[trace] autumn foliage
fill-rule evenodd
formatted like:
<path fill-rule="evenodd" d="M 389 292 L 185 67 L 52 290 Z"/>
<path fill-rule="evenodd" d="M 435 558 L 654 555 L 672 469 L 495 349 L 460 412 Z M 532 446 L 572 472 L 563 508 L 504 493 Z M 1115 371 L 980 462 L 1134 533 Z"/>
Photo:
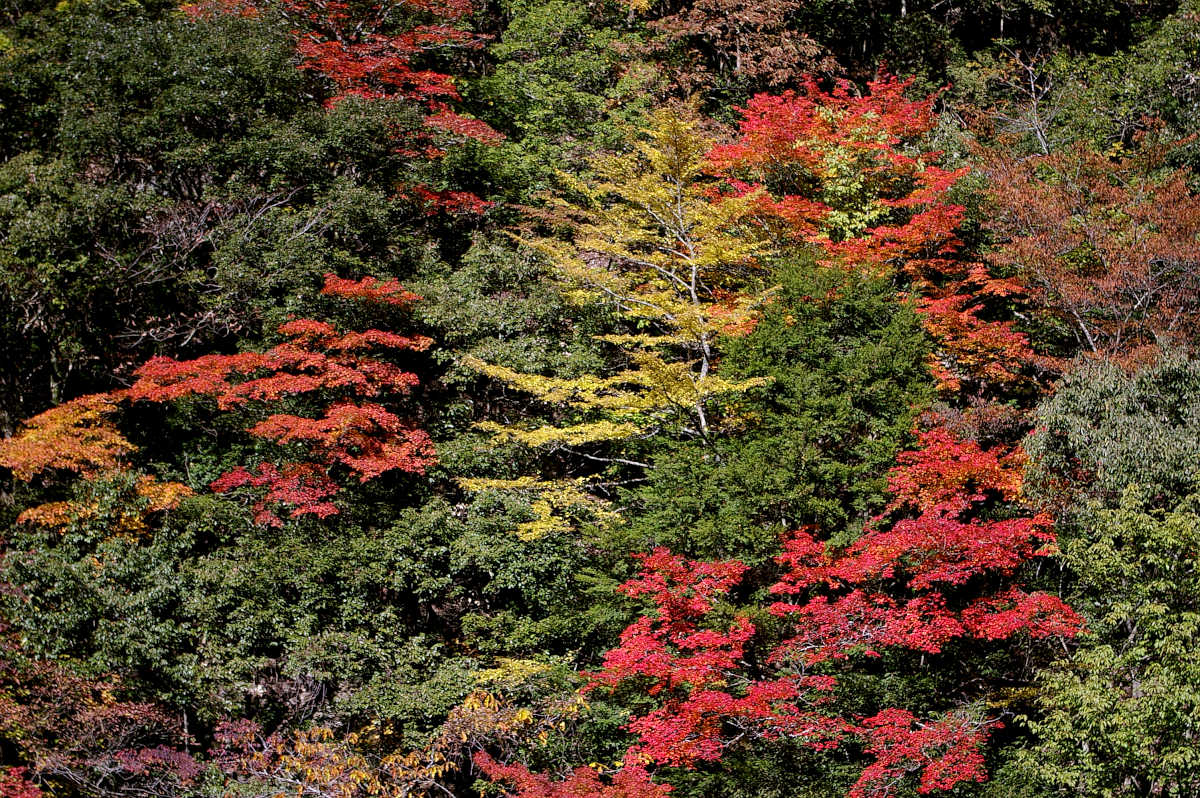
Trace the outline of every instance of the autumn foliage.
<path fill-rule="evenodd" d="M 1154 343 L 1184 340 L 1194 334 L 1200 321 L 1200 261 L 1196 256 L 1196 242 L 1200 232 L 1200 205 L 1188 184 L 1188 175 L 1180 171 L 1162 173 L 1162 152 L 1149 147 L 1140 157 L 1115 160 L 1080 146 L 1045 156 L 1019 158 L 992 152 L 982 168 L 990 179 L 989 196 L 995 212 L 987 222 L 998 243 L 989 260 L 1014 272 L 1025 286 L 1033 303 L 1042 309 L 1088 352 L 1120 355 Z"/>
<path fill-rule="evenodd" d="M 475 763 L 490 780 L 508 786 L 505 794 L 513 798 L 640 798 L 661 798 L 670 794 L 672 790 L 671 786 L 653 783 L 645 769 L 635 766 L 618 769 L 607 784 L 593 768 L 580 767 L 564 780 L 556 781 L 544 775 L 533 773 L 522 764 L 501 764 L 482 752 L 475 759 Z"/>
<path fill-rule="evenodd" d="M 310 514 L 324 518 L 338 512 L 330 498 L 339 491 L 330 469 L 342 467 L 361 483 L 393 470 L 422 474 L 433 458 L 433 446 L 426 432 L 412 427 L 375 399 L 407 395 L 417 384 L 417 376 L 374 354 L 378 351 L 424 351 L 432 341 L 423 336 L 405 336 L 377 329 L 341 333 L 328 323 L 301 318 L 281 325 L 279 330 L 288 340 L 264 352 L 210 355 L 187 361 L 156 357 L 136 371 L 137 380 L 123 395 L 131 401 L 168 402 L 197 396 L 211 399 L 219 410 L 266 408 L 267 414 L 247 429 L 251 435 L 286 447 L 293 444 L 305 453 L 305 459 L 260 463 L 251 470 L 241 466 L 213 481 L 212 488 L 219 493 L 245 487 L 260 489 L 261 498 L 255 506 L 258 521 L 274 525 L 283 523 L 271 508 L 281 504 L 290 507 L 290 518 Z M 335 297 L 402 308 L 417 298 L 394 281 L 380 282 L 370 276 L 355 283 L 327 274 L 323 293 Z M 273 403 L 311 397 L 318 399 L 316 416 L 270 411 Z"/>
<path fill-rule="evenodd" d="M 41 793 L 30 779 L 59 781 L 83 792 L 93 792 L 119 769 L 122 751 L 166 745 L 173 747 L 186 741 L 177 721 L 162 708 L 148 702 L 125 700 L 119 697 L 123 685 L 112 676 L 89 677 L 78 674 L 64 663 L 31 656 L 23 650 L 21 638 L 8 628 L 0 628 L 0 738 L 14 745 L 28 766 L 24 768 L 0 769 L 0 794 L 8 798 L 37 798 Z"/>
<path fill-rule="evenodd" d="M 826 91 L 810 78 L 801 91 L 755 95 L 742 110 L 738 138 L 709 152 L 710 167 L 736 196 L 754 197 L 770 233 L 784 240 L 815 246 L 830 263 L 880 274 L 903 273 L 918 297 L 918 309 L 940 350 L 931 368 L 945 391 L 1004 389 L 1027 383 L 1032 366 L 1044 365 L 1034 354 L 1027 337 L 1002 317 L 997 319 L 990 311 L 997 301 L 1022 293 L 1021 285 L 992 277 L 984 266 L 963 257 L 958 230 L 964 219 L 965 207 L 948 200 L 949 189 L 969 170 L 942 168 L 941 153 L 922 148 L 937 122 L 932 97 L 909 99 L 910 81 L 886 75 L 869 83 L 861 95 L 844 81 Z"/>
<path fill-rule="evenodd" d="M 859 539 L 845 549 L 833 549 L 806 529 L 789 535 L 777 560 L 783 572 L 770 591 L 779 598 L 768 609 L 791 631 L 765 658 L 772 672 L 764 677 L 745 671 L 745 662 L 757 628 L 745 615 L 718 621 L 718 608 L 747 568 L 737 561 L 710 563 L 686 560 L 662 548 L 641 557 L 642 575 L 623 584 L 622 592 L 633 598 L 648 598 L 654 608 L 623 631 L 620 646 L 606 655 L 603 668 L 593 675 L 590 689 L 634 684 L 659 700 L 658 708 L 630 720 L 627 728 L 639 738 L 627 760 L 685 767 L 721 758 L 726 748 L 750 734 L 768 739 L 787 737 L 819 750 L 858 740 L 873 758 L 849 795 L 888 794 L 896 779 L 916 773 L 920 792 L 951 788 L 959 782 L 986 778 L 980 748 L 996 723 L 962 707 L 935 719 L 919 719 L 902 708 L 886 708 L 869 717 L 843 717 L 831 711 L 838 684 L 837 672 L 860 658 L 878 658 L 885 649 L 905 649 L 935 656 L 957 639 L 1004 640 L 1020 634 L 1032 639 L 1075 636 L 1083 620 L 1055 596 L 1004 583 L 1025 563 L 1042 554 L 1053 537 L 1045 515 L 991 520 L 984 507 L 1013 498 L 1019 486 L 1019 458 L 1008 452 L 984 449 L 938 428 L 921 434 L 922 448 L 902 455 L 890 478 L 892 505 Z"/>
<path fill-rule="evenodd" d="M 1154 138 L 1195 133 L 1197 15 L 1186 4 L 748 0 L 189 0 L 185 3 L 13 3 L 0 17 L 0 344 L 17 353 L 0 376 L 0 554 L 0 798 L 467 798 L 642 798 L 748 796 L 1075 795 L 1192 793 L 1200 631 L 1194 593 L 1196 372 L 1185 349 L 1152 376 L 1121 371 L 1200 335 L 1200 156 L 1191 138 L 1160 149 Z"/>
<path fill-rule="evenodd" d="M 395 154 L 416 161 L 440 159 L 449 145 L 472 141 L 493 145 L 504 138 L 482 120 L 457 113 L 450 104 L 461 99 L 453 76 L 421 65 L 433 52 L 452 50 L 478 50 L 487 38 L 456 25 L 473 10 L 470 0 L 410 0 L 396 5 L 317 0 L 204 0 L 181 8 L 197 21 L 215 14 L 254 16 L 267 12 L 279 14 L 293 27 L 299 68 L 328 82 L 331 92 L 325 104 L 329 108 L 349 98 L 370 101 L 407 103 L 422 113 L 422 127 L 415 131 L 396 124 L 390 129 Z M 491 205 L 471 192 L 435 187 L 415 180 L 395 187 L 428 214 L 441 212 L 479 214 Z"/>
<path fill-rule="evenodd" d="M 110 417 L 117 411 L 119 398 L 109 394 L 92 394 L 72 400 L 28 419 L 18 435 L 0 441 L 0 465 L 11 470 L 16 478 L 27 482 L 42 472 L 59 470 L 88 475 L 117 467 L 134 448 L 117 430 Z"/>
<path fill-rule="evenodd" d="M 237 411 L 254 420 L 246 430 L 253 436 L 304 456 L 297 459 L 265 460 L 249 467 L 240 466 L 215 479 L 210 487 L 220 493 L 248 487 L 259 495 L 254 508 L 257 521 L 275 526 L 283 523 L 273 508 L 284 505 L 292 518 L 309 514 L 324 518 L 338 513 L 332 498 L 340 489 L 334 472 L 342 471 L 362 483 L 391 471 L 421 474 L 434 458 L 432 442 L 426 432 L 412 426 L 381 402 L 406 396 L 417 384 L 418 378 L 380 355 L 384 353 L 419 352 L 429 348 L 431 339 L 375 329 L 340 332 L 330 323 L 299 318 L 279 326 L 285 341 L 263 352 L 209 355 L 185 361 L 162 357 L 151 359 L 134 373 L 137 379 L 128 389 L 82 397 L 31 419 L 21 433 L 0 443 L 0 462 L 25 481 L 46 470 L 69 470 L 93 477 L 102 470 L 112 470 L 134 449 L 110 419 L 123 403 L 161 403 L 192 399 L 210 400 L 218 411 Z M 419 298 L 395 282 L 368 277 L 356 282 L 328 274 L 322 293 L 332 298 L 402 309 Z M 58 527 L 89 509 L 56 502 L 26 512 L 22 519 Z M 143 481 L 147 512 L 174 505 L 187 489 Z M 314 411 L 309 415 L 280 411 L 303 406 Z"/>

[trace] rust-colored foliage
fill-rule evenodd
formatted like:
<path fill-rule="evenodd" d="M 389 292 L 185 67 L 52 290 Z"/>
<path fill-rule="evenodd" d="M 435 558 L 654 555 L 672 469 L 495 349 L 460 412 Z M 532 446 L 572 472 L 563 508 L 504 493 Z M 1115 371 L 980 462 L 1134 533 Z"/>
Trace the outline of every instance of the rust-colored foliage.
<path fill-rule="evenodd" d="M 113 771 L 116 758 L 127 748 L 182 743 L 184 738 L 175 721 L 155 705 L 117 699 L 120 685 L 114 678 L 84 678 L 57 662 L 30 657 L 22 650 L 17 636 L 0 628 L 0 739 L 15 748 L 28 768 L 19 778 L 36 777 L 39 781 L 66 784 L 86 794 L 96 794 L 97 788 Z M 27 787 L 12 798 L 33 798 Z M 8 771 L 9 782 L 1 790 L 13 783 L 13 771 Z"/>
<path fill-rule="evenodd" d="M 330 273 L 325 275 L 325 282 L 321 292 L 325 295 L 360 300 L 370 303 L 405 307 L 413 302 L 420 300 L 420 296 L 407 290 L 396 280 L 381 281 L 369 276 L 357 281 L 342 278 Z"/>
<path fill-rule="evenodd" d="M 520 766 L 501 766 L 482 752 L 485 745 L 509 750 L 563 727 L 568 720 L 576 716 L 583 702 L 576 696 L 547 699 L 533 709 L 519 708 L 491 693 L 477 689 L 455 708 L 434 738 L 421 749 L 380 754 L 381 742 L 377 723 L 374 730 L 338 736 L 323 726 L 266 733 L 259 724 L 247 719 L 224 721 L 215 730 L 213 744 L 204 757 L 221 772 L 226 790 L 257 795 L 307 794 L 343 798 L 405 798 L 418 795 L 448 794 L 444 783 L 451 777 L 472 765 L 472 755 L 490 777 L 507 780 L 522 773 Z M 192 785 L 203 768 L 189 754 L 161 746 L 124 750 L 115 755 L 120 768 L 138 781 L 157 780 L 165 788 L 160 794 L 177 793 Z M 614 785 L 645 785 L 647 792 L 628 792 L 629 798 L 647 798 L 665 795 L 669 788 L 650 784 L 643 770 L 638 769 L 614 778 Z M 622 792 L 597 792 L 596 796 L 624 796 Z M 526 774 L 527 783 L 540 783 L 541 778 Z M 522 797 L 543 794 L 520 792 Z M 590 785 L 585 779 L 570 783 Z M 591 793 L 554 793 L 550 795 Z"/>
<path fill-rule="evenodd" d="M 653 51 L 684 43 L 690 56 L 683 66 L 674 71 L 674 79 L 684 90 L 692 91 L 728 82 L 735 82 L 751 86 L 777 88 L 796 83 L 810 72 L 833 71 L 837 65 L 819 43 L 789 25 L 790 17 L 806 4 L 801 0 L 769 0 L 763 3 L 745 0 L 693 0 L 671 5 L 671 12 L 650 22 L 649 27 L 661 34 L 661 39 L 650 44 Z"/>
<path fill-rule="evenodd" d="M 1154 172 L 1161 167 L 1161 154 L 1151 149 L 1138 158 L 1115 160 L 1079 146 L 1045 156 L 1022 158 L 998 152 L 987 153 L 984 169 L 991 182 L 989 194 L 994 210 L 986 222 L 999 244 L 989 258 L 994 264 L 1013 271 L 1027 287 L 1031 300 L 1058 320 L 1074 334 L 1080 348 L 1093 353 L 1126 354 L 1160 339 L 1185 339 L 1195 335 L 1200 324 L 1200 260 L 1196 250 L 1200 234 L 1200 203 L 1190 190 L 1183 171 L 1157 177 Z"/>
<path fill-rule="evenodd" d="M 0 465 L 11 470 L 16 478 L 27 482 L 43 472 L 61 470 L 89 476 L 103 470 L 117 468 L 134 449 L 110 421 L 110 416 L 117 411 L 120 394 L 90 394 L 70 401 L 46 411 L 26 421 L 18 435 L 0 441 Z"/>

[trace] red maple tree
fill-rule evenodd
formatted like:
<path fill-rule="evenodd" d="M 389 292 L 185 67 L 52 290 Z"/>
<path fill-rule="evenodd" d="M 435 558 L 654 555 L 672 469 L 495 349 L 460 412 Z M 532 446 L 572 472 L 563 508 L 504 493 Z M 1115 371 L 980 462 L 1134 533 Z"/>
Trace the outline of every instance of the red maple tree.
<path fill-rule="evenodd" d="M 742 110 L 738 139 L 709 153 L 710 167 L 735 195 L 756 197 L 767 229 L 781 240 L 815 245 L 828 262 L 881 274 L 903 273 L 919 298 L 918 309 L 938 346 L 938 357 L 930 366 L 944 390 L 958 393 L 968 383 L 1002 389 L 1025 382 L 1030 365 L 1047 365 L 1033 354 L 1026 336 L 993 309 L 1023 292 L 1021 284 L 994 278 L 984 266 L 964 258 L 957 230 L 964 219 L 964 207 L 948 200 L 948 191 L 968 170 L 942 168 L 940 153 L 921 146 L 937 123 L 932 97 L 908 98 L 911 81 L 886 75 L 870 83 L 862 95 L 845 81 L 826 91 L 809 78 L 802 91 L 755 95 Z"/>
<path fill-rule="evenodd" d="M 407 336 L 377 329 L 341 332 L 327 322 L 299 318 L 278 328 L 288 339 L 264 352 L 211 355 L 184 361 L 155 357 L 136 371 L 137 381 L 121 395 L 131 401 L 167 402 L 195 396 L 212 399 L 220 410 L 247 408 L 268 413 L 247 429 L 251 435 L 283 445 L 296 445 L 307 451 L 305 459 L 259 463 L 253 470 L 239 466 L 211 483 L 214 490 L 224 492 L 244 487 L 264 489 L 255 507 L 256 520 L 274 526 L 282 523 L 272 506 L 289 505 L 291 518 L 312 514 L 323 518 L 338 512 L 331 499 L 340 489 L 331 472 L 339 467 L 363 483 L 391 470 L 420 474 L 433 462 L 434 450 L 427 432 L 411 426 L 375 399 L 407 395 L 418 384 L 417 376 L 378 356 L 377 351 L 423 351 L 432 341 L 424 336 Z M 393 281 L 382 282 L 370 277 L 357 282 L 327 274 L 323 293 L 333 297 L 403 308 L 418 297 Z M 299 398 L 316 399 L 317 411 L 313 416 L 271 411 L 283 400 L 294 402 Z"/>
<path fill-rule="evenodd" d="M 626 596 L 650 598 L 653 609 L 628 626 L 587 689 L 631 684 L 660 700 L 657 708 L 629 720 L 627 728 L 638 737 L 626 761 L 684 767 L 720 759 L 727 748 L 749 735 L 767 739 L 787 737 L 818 750 L 857 740 L 875 760 L 864 769 L 849 796 L 887 795 L 900 778 L 914 773 L 922 793 L 986 778 L 980 748 L 997 722 L 955 709 L 938 718 L 919 719 L 903 708 L 888 707 L 869 717 L 843 717 L 833 710 L 840 669 L 894 647 L 936 656 L 954 639 L 1005 640 L 1021 634 L 1033 639 L 1077 634 L 1082 619 L 1054 595 L 1026 591 L 1010 581 L 1021 565 L 1042 554 L 1053 540 L 1049 517 L 1040 515 L 993 520 L 986 510 L 1014 497 L 1020 485 L 1020 455 L 1004 450 L 988 449 L 939 427 L 920 434 L 920 449 L 904 454 L 890 476 L 891 505 L 852 546 L 835 550 L 805 529 L 789 535 L 777 560 L 784 571 L 770 591 L 780 598 L 768 607 L 791 631 L 766 657 L 767 674 L 749 673 L 744 660 L 757 630 L 748 618 L 717 607 L 747 570 L 740 562 L 695 562 L 661 549 L 640 557 L 642 573 L 621 587 Z"/>
<path fill-rule="evenodd" d="M 365 482 L 391 471 L 421 474 L 434 460 L 434 448 L 427 433 L 404 420 L 388 404 L 411 393 L 419 378 L 385 357 L 387 353 L 419 352 L 429 348 L 432 339 L 376 329 L 341 331 L 324 320 L 296 319 L 278 327 L 285 340 L 265 351 L 207 355 L 189 360 L 154 357 L 135 372 L 137 381 L 127 389 L 80 397 L 28 420 L 20 433 L 0 442 L 0 463 L 25 482 L 44 472 L 71 471 L 89 478 L 120 467 L 135 449 L 121 434 L 112 418 L 125 402 L 172 402 L 191 397 L 211 400 L 219 411 L 238 411 L 252 419 L 248 433 L 304 456 L 261 461 L 250 468 L 241 465 L 216 479 L 211 487 L 219 493 L 249 487 L 261 493 L 254 510 L 257 521 L 275 526 L 282 523 L 274 508 L 285 504 L 292 518 L 310 514 L 324 518 L 339 512 L 331 498 L 339 492 L 340 473 Z M 382 281 L 369 277 L 354 282 L 327 273 L 322 294 L 340 300 L 380 305 L 402 310 L 419 298 L 394 280 Z"/>

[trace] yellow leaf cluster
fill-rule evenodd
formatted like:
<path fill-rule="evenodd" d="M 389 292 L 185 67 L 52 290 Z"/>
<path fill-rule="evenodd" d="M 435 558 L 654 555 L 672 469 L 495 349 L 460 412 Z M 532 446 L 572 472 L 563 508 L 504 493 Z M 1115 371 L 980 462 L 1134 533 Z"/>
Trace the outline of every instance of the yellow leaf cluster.
<path fill-rule="evenodd" d="M 518 538 L 525 541 L 537 540 L 550 534 L 568 532 L 575 526 L 570 516 L 583 511 L 593 520 L 602 524 L 614 523 L 619 517 L 604 501 L 587 492 L 585 482 L 581 480 L 550 480 L 540 481 L 532 477 L 522 477 L 515 480 L 469 478 L 457 480 L 463 488 L 472 492 L 495 491 L 524 494 L 533 497 L 529 507 L 535 518 L 518 525 L 515 531 Z"/>
<path fill-rule="evenodd" d="M 708 438 L 707 404 L 714 398 L 745 392 L 764 380 L 726 381 L 713 373 L 720 336 L 747 334 L 753 327 L 759 309 L 772 292 L 757 285 L 763 273 L 759 262 L 769 242 L 756 212 L 758 197 L 722 194 L 706 172 L 706 156 L 713 144 L 690 113 L 659 111 L 645 130 L 631 134 L 627 152 L 591 159 L 589 180 L 560 175 L 566 194 L 551 203 L 562 218 L 574 220 L 573 240 L 538 238 L 520 241 L 549 260 L 568 297 L 575 303 L 608 305 L 625 320 L 631 330 L 600 337 L 620 350 L 629 366 L 613 374 L 566 378 L 522 373 L 469 356 L 462 358 L 466 366 L 547 403 L 571 410 L 571 423 L 515 427 L 491 423 L 479 425 L 499 439 L 531 446 L 568 446 L 623 439 L 666 429 Z"/>
<path fill-rule="evenodd" d="M 533 677 L 547 672 L 551 667 L 547 663 L 529 659 L 499 657 L 496 663 L 496 667 L 482 670 L 476 673 L 475 678 L 477 683 L 491 686 L 512 687 L 523 684 Z"/>

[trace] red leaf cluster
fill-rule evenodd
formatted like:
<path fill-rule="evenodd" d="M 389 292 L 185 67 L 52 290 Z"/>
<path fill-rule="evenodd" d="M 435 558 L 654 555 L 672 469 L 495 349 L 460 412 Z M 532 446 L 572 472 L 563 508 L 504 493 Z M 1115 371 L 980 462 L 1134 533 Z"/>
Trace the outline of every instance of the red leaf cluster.
<path fill-rule="evenodd" d="M 324 275 L 325 282 L 321 294 L 371 303 L 393 305 L 403 308 L 423 298 L 407 290 L 395 279 L 384 281 L 368 276 L 357 281 L 341 278 L 331 272 Z"/>
<path fill-rule="evenodd" d="M 938 790 L 948 790 L 961 783 L 969 781 L 984 782 L 987 777 L 980 746 L 988 734 L 989 724 L 975 720 L 966 715 L 951 715 L 942 720 L 920 721 L 906 710 L 888 709 L 862 721 L 866 752 L 876 759 L 866 768 L 847 798 L 867 798 L 891 794 L 896 783 L 911 773 L 920 773 L 918 793 L 925 794 Z"/>
<path fill-rule="evenodd" d="M 488 38 L 451 25 L 471 13 L 472 0 L 411 0 L 398 6 L 353 4 L 336 0 L 285 0 L 280 10 L 293 23 L 299 69 L 322 76 L 337 88 L 326 104 L 329 108 L 349 98 L 376 101 L 397 100 L 414 103 L 425 109 L 425 130 L 419 132 L 393 127 L 396 153 L 423 159 L 439 159 L 445 152 L 436 141 L 448 139 L 453 142 L 471 140 L 495 145 L 504 137 L 482 121 L 457 114 L 445 103 L 460 99 L 453 76 L 420 66 L 421 58 L 434 51 L 450 48 L 479 49 Z M 419 204 L 430 207 L 429 213 L 483 213 L 491 204 L 467 192 L 440 192 L 426 186 L 412 195 Z M 199 21 L 223 13 L 251 17 L 261 14 L 262 0 L 204 0 L 180 7 L 190 17 Z M 396 11 L 406 12 L 410 26 L 397 32 Z M 421 17 L 427 24 L 416 24 Z"/>
<path fill-rule="evenodd" d="M 1048 516 L 990 519 L 989 507 L 1013 499 L 1019 490 L 1020 456 L 999 448 L 986 450 L 939 427 L 920 435 L 921 449 L 903 454 L 889 477 L 893 503 L 858 540 L 844 550 L 834 550 L 805 529 L 788 536 L 778 560 L 784 573 L 770 591 L 782 598 L 768 608 L 790 626 L 790 635 L 765 657 L 770 672 L 763 678 L 746 671 L 747 651 L 756 627 L 744 616 L 725 617 L 718 605 L 746 571 L 741 562 L 691 562 L 661 548 L 641 557 L 642 573 L 621 587 L 627 596 L 648 598 L 654 608 L 629 626 L 587 688 L 632 686 L 660 699 L 659 707 L 627 723 L 639 739 L 626 760 L 686 767 L 720 758 L 726 748 L 749 733 L 766 738 L 786 736 L 819 750 L 857 739 L 874 759 L 852 790 L 850 796 L 887 795 L 903 776 L 917 773 L 922 793 L 986 778 L 980 748 L 994 723 L 957 713 L 921 722 L 903 708 L 888 708 L 869 718 L 842 718 L 828 709 L 838 682 L 829 669 L 847 666 L 855 656 L 877 657 L 887 647 L 937 654 L 955 639 L 1002 640 L 1021 634 L 1034 638 L 1075 635 L 1083 620 L 1056 596 L 996 585 L 1054 541 Z"/>
<path fill-rule="evenodd" d="M 782 232 L 792 238 L 821 243 L 833 254 L 851 257 L 863 264 L 884 266 L 909 255 L 913 249 L 935 250 L 951 241 L 962 212 L 961 207 L 940 204 L 946 189 L 965 173 L 961 170 L 949 172 L 933 165 L 937 153 L 906 153 L 901 145 L 929 131 L 935 122 L 930 98 L 914 101 L 904 95 L 911 82 L 888 76 L 869 84 L 869 94 L 858 96 L 848 82 L 840 81 L 827 93 L 810 77 L 801 93 L 788 91 L 778 95 L 758 94 L 743 108 L 738 141 L 714 148 L 708 157 L 716 174 L 741 181 L 733 185 L 745 194 L 761 190 L 762 209 L 785 223 Z M 845 217 L 872 205 L 877 207 L 880 222 L 869 227 Z"/>
<path fill-rule="evenodd" d="M 0 767 L 0 798 L 42 798 L 43 792 L 38 786 L 27 779 L 26 774 L 28 769 L 24 767 Z"/>
<path fill-rule="evenodd" d="M 584 767 L 578 768 L 568 777 L 561 781 L 553 781 L 549 777 L 531 772 L 522 764 L 500 764 L 482 751 L 474 757 L 474 762 L 490 780 L 512 785 L 511 790 L 505 793 L 512 798 L 662 798 L 669 795 L 672 789 L 669 785 L 655 784 L 643 768 L 636 765 L 627 766 L 617 771 L 606 785 L 597 771 Z"/>
<path fill-rule="evenodd" d="M 280 466 L 270 463 L 260 463 L 256 474 L 240 466 L 222 475 L 212 482 L 210 487 L 214 492 L 223 493 L 244 487 L 266 488 L 254 508 L 256 521 L 269 526 L 278 526 L 283 523 L 270 507 L 275 504 L 291 505 L 290 517 L 295 518 L 309 513 L 322 519 L 337 514 L 337 506 L 328 500 L 341 490 L 329 476 L 326 470 L 313 463 L 286 463 Z"/>
<path fill-rule="evenodd" d="M 409 426 L 383 405 L 360 399 L 407 395 L 417 384 L 417 376 L 369 353 L 373 350 L 422 351 L 432 342 L 424 336 L 405 336 L 377 329 L 341 332 L 327 322 L 300 318 L 281 325 L 279 331 L 290 339 L 266 351 L 206 356 L 187 361 L 153 358 L 136 372 L 138 379 L 124 394 L 133 401 L 166 402 L 194 396 L 213 398 L 219 410 L 269 406 L 286 398 L 311 397 L 327 402 L 316 417 L 276 412 L 252 425 L 248 431 L 254 436 L 283 445 L 298 444 L 306 450 L 308 458 L 300 462 L 260 463 L 254 472 L 242 466 L 219 477 L 211 486 L 218 493 L 246 487 L 264 490 L 254 509 L 258 521 L 274 525 L 283 523 L 269 507 L 280 504 L 291 506 L 290 517 L 312 514 L 323 519 L 338 512 L 330 498 L 340 490 L 329 469 L 341 465 L 363 483 L 391 470 L 422 474 L 435 457 L 432 443 L 426 432 Z M 392 280 L 381 282 L 374 278 L 352 281 L 328 274 L 322 294 L 366 302 L 404 307 L 419 298 Z"/>

